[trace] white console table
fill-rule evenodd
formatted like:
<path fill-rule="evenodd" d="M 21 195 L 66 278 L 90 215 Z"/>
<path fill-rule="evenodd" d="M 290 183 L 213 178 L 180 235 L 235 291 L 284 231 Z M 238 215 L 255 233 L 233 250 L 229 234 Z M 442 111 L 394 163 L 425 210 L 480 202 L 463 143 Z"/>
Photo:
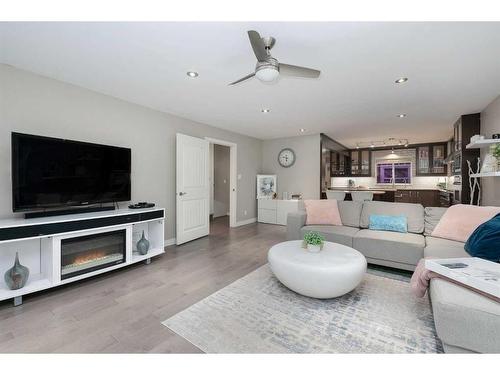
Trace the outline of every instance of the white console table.
<path fill-rule="evenodd" d="M 258 199 L 258 222 L 265 223 L 282 225 L 286 225 L 287 217 L 288 213 L 295 212 L 299 210 L 301 204 L 301 200 L 297 200 L 263 199 Z"/>
<path fill-rule="evenodd" d="M 150 208 L 146 209 L 129 209 L 29 219 L 0 220 L 0 301 L 13 298 L 15 306 L 22 303 L 22 296 L 28 294 L 89 277 L 142 261 L 149 263 L 151 258 L 164 253 L 164 225 L 165 213 L 163 208 Z M 124 236 L 124 257 L 119 264 L 107 265 L 103 268 L 69 277 L 61 275 L 61 243 L 65 240 L 120 231 Z M 19 253 L 20 263 L 29 268 L 30 274 L 27 283 L 22 289 L 10 290 L 4 282 L 4 273 L 13 266 L 16 252 Z M 135 251 L 136 243 L 143 231 L 150 244 L 147 254 L 141 255 Z"/>

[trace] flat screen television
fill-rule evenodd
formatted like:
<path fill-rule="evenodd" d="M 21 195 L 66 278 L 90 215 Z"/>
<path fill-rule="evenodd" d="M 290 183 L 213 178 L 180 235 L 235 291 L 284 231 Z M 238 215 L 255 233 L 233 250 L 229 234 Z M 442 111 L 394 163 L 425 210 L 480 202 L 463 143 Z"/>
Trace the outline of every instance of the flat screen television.
<path fill-rule="evenodd" d="M 72 206 L 79 206 L 124 201 L 129 201 L 131 197 L 131 150 L 126 148 L 18 133 L 12 132 L 12 178 L 13 212 Z"/>

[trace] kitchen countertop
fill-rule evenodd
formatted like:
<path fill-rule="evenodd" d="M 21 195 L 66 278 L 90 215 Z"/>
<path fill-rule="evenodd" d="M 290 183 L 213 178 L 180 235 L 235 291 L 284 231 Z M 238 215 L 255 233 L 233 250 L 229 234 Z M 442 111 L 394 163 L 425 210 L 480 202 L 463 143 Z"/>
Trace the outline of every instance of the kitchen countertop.
<path fill-rule="evenodd" d="M 380 194 L 386 192 L 392 192 L 408 190 L 418 190 L 422 191 L 424 190 L 433 191 L 442 190 L 437 187 L 433 188 L 417 187 L 407 186 L 409 187 L 398 187 L 400 188 L 384 187 L 352 187 L 354 188 L 346 187 L 332 187 L 327 190 L 334 191 L 342 191 L 348 193 L 352 191 L 367 191 L 374 192 L 374 194 Z"/>

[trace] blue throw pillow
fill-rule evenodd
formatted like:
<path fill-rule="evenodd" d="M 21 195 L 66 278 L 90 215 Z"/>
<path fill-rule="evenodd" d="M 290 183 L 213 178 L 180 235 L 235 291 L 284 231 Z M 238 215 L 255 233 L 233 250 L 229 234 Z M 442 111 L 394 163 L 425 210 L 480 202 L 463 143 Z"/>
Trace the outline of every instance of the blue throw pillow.
<path fill-rule="evenodd" d="M 399 216 L 377 215 L 369 215 L 369 229 L 374 230 L 391 231 L 396 232 L 407 233 L 407 216 Z"/>
<path fill-rule="evenodd" d="M 482 224 L 474 231 L 465 244 L 465 249 L 468 254 L 472 256 L 481 258 L 495 262 L 500 262 L 500 214 L 497 214 L 495 217 Z"/>

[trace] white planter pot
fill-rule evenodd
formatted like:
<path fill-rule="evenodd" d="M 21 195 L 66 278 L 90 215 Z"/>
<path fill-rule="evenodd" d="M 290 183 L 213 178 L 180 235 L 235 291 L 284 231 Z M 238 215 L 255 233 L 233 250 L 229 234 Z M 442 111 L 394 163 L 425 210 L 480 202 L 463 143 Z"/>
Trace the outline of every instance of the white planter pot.
<path fill-rule="evenodd" d="M 307 246 L 307 250 L 312 253 L 317 253 L 321 251 L 321 246 L 319 245 L 312 245 L 308 244 Z"/>

